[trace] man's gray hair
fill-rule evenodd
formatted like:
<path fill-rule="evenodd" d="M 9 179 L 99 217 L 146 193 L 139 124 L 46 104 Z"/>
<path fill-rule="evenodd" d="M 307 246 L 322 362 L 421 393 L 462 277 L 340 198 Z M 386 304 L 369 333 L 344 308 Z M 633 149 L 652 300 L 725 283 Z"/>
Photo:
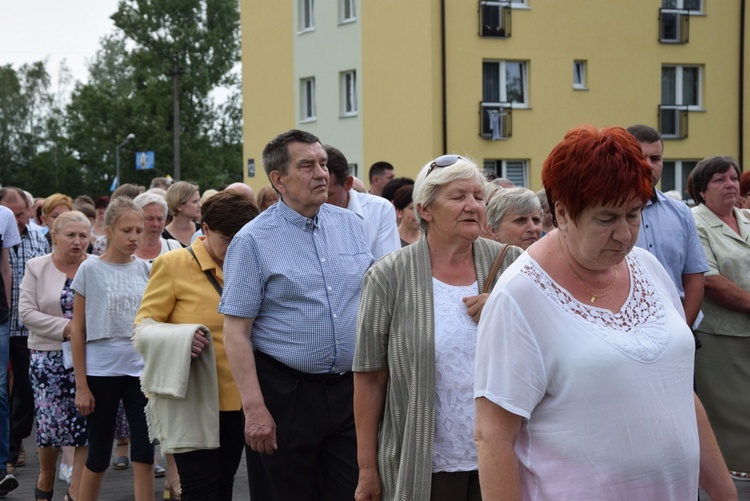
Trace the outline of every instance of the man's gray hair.
<path fill-rule="evenodd" d="M 295 129 L 293 129 L 280 134 L 271 140 L 265 147 L 262 153 L 261 161 L 264 169 L 269 178 L 272 171 L 279 171 L 281 175 L 286 175 L 290 158 L 288 150 L 288 144 L 296 142 L 309 144 L 316 143 L 320 143 L 318 137 L 308 132 Z"/>
<path fill-rule="evenodd" d="M 413 203 L 417 221 L 419 222 L 423 232 L 426 233 L 428 228 L 428 223 L 422 219 L 418 209 L 420 206 L 424 208 L 430 206 L 434 201 L 440 188 L 456 180 L 471 179 L 483 186 L 485 179 L 476 164 L 470 159 L 464 157 L 460 157 L 455 163 L 446 167 L 436 167 L 428 174 L 432 161 L 429 162 L 423 166 L 418 175 L 415 182 L 413 194 Z"/>
<path fill-rule="evenodd" d="M 520 187 L 513 187 L 499 190 L 489 203 L 487 209 L 487 218 L 489 227 L 495 231 L 500 225 L 505 215 L 510 212 L 525 215 L 537 213 L 541 216 L 542 212 L 541 204 L 535 193 L 529 189 Z"/>

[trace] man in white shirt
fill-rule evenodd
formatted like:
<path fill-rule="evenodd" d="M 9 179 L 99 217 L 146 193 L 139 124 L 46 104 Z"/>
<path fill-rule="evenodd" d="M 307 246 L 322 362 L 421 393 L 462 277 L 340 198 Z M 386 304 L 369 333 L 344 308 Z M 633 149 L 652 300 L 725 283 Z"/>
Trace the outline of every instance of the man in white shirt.
<path fill-rule="evenodd" d="M 369 194 L 376 196 L 382 196 L 382 189 L 389 181 L 395 177 L 395 171 L 393 165 L 384 161 L 380 161 L 374 163 L 370 168 L 368 173 L 370 184 Z"/>
<path fill-rule="evenodd" d="M 352 189 L 354 178 L 350 174 L 347 159 L 339 149 L 326 144 L 324 148 L 328 156 L 328 169 L 329 173 L 328 190 L 328 203 L 343 208 L 350 210 L 359 216 L 362 220 L 365 239 L 375 260 L 379 259 L 389 253 L 401 248 L 400 239 L 396 222 L 395 210 L 392 204 L 382 197 L 358 192 Z"/>

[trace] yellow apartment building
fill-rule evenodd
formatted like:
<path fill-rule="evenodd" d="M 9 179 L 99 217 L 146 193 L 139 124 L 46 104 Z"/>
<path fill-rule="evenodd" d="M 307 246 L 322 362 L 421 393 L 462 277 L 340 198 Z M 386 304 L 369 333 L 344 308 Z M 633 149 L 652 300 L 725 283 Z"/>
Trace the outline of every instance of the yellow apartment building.
<path fill-rule="evenodd" d="M 744 0 L 344 0 L 241 0 L 245 180 L 256 188 L 269 183 L 259 161 L 264 144 L 279 132 L 292 128 L 306 129 L 345 152 L 355 174 L 367 183 L 367 168 L 376 161 L 385 160 L 395 165 L 397 175 L 415 177 L 421 166 L 442 153 L 457 153 L 472 158 L 488 172 L 536 190 L 541 188 L 540 173 L 545 156 L 570 128 L 587 122 L 597 126 L 647 124 L 659 129 L 664 138 L 666 160 L 661 189 L 683 191 L 686 176 L 698 160 L 713 154 L 732 155 L 742 163 L 748 142 L 748 83 L 746 27 L 748 18 Z"/>

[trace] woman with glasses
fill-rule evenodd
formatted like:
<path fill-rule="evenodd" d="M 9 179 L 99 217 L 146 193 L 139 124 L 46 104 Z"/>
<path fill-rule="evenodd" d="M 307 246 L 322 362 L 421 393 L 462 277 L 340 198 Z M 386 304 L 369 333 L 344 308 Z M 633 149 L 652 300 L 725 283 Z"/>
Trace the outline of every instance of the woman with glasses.
<path fill-rule="evenodd" d="M 474 410 L 473 375 L 477 323 L 486 298 L 485 283 L 493 284 L 496 276 L 491 273 L 495 261 L 502 270 L 522 253 L 521 249 L 502 245 L 479 237 L 485 220 L 484 187 L 482 174 L 472 161 L 455 155 L 445 155 L 424 166 L 418 176 L 413 190 L 413 201 L 424 236 L 416 242 L 385 257 L 372 266 L 364 277 L 354 362 L 354 407 L 358 447 L 359 479 L 355 500 L 368 499 L 471 500 L 481 499 L 477 471 L 477 455 L 473 437 Z"/>

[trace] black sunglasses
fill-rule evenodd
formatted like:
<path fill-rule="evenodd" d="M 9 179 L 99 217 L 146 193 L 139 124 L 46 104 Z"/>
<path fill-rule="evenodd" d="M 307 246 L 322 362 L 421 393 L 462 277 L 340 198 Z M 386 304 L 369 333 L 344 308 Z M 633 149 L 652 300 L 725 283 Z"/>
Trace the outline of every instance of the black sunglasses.
<path fill-rule="evenodd" d="M 435 159 L 431 163 L 425 176 L 426 177 L 436 168 L 442 168 L 450 166 L 456 163 L 460 159 L 464 159 L 458 155 L 444 155 Z"/>

